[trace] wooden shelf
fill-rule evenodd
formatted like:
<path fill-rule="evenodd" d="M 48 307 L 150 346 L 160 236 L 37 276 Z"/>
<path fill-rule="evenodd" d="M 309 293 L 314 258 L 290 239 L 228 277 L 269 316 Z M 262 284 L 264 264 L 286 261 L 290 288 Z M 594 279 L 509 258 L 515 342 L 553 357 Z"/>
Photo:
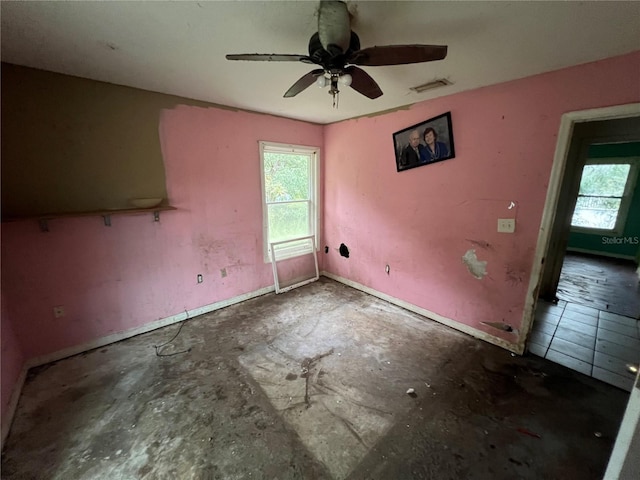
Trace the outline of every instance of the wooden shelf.
<path fill-rule="evenodd" d="M 9 222 L 27 220 L 36 220 L 39 224 L 42 231 L 48 231 L 48 221 L 63 218 L 72 218 L 94 216 L 102 216 L 106 226 L 111 226 L 111 216 L 118 215 L 130 215 L 150 213 L 154 214 L 154 221 L 159 221 L 159 216 L 161 211 L 167 211 L 176 210 L 176 207 L 170 206 L 155 206 L 157 207 L 145 208 L 117 209 L 110 209 L 80 212 L 60 213 L 55 213 L 40 215 L 16 217 L 3 217 L 2 222 Z"/>

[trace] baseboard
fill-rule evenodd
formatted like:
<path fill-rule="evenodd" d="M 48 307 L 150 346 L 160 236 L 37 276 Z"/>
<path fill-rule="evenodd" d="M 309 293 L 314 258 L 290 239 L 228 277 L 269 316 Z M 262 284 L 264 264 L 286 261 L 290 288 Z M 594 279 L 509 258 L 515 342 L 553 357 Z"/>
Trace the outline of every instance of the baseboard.
<path fill-rule="evenodd" d="M 17 381 L 12 394 L 7 415 L 7 422 L 2 427 L 2 446 L 9 431 L 21 392 L 29 369 L 66 358 L 74 355 L 98 348 L 145 333 L 200 315 L 204 314 L 266 294 L 274 291 L 274 286 L 269 286 L 261 289 L 185 312 L 151 322 L 142 326 L 109 335 L 78 345 L 27 360 Z M 323 271 L 321 275 L 334 280 L 440 323 L 471 336 L 506 349 L 515 353 L 522 354 L 517 345 L 440 315 L 342 277 Z"/>
<path fill-rule="evenodd" d="M 636 257 L 632 255 L 625 255 L 613 253 L 592 250 L 579 248 L 570 247 L 566 250 L 570 252 L 582 253 L 599 256 L 628 260 L 636 262 Z"/>
<path fill-rule="evenodd" d="M 509 342 L 500 338 L 443 316 L 373 289 L 353 281 L 322 270 L 321 275 L 334 280 L 403 308 L 433 320 L 478 339 L 482 340 L 521 355 L 524 351 L 523 346 Z"/>
<path fill-rule="evenodd" d="M 66 358 L 71 356 L 101 347 L 145 333 L 200 315 L 207 313 L 269 293 L 274 291 L 274 286 L 269 286 L 264 288 L 225 300 L 194 309 L 185 312 L 151 322 L 142 326 L 109 335 L 78 345 L 27 360 L 24 365 L 14 387 L 6 414 L 6 421 L 2 426 L 0 447 L 2 447 L 11 427 L 17 406 L 26 378 L 29 369 Z"/>
<path fill-rule="evenodd" d="M 266 294 L 274 291 L 274 285 L 218 302 L 197 308 L 168 317 L 157 320 L 135 328 L 116 333 L 58 351 L 27 360 L 26 365 L 27 369 L 53 362 L 81 353 L 98 348 L 170 325 L 183 321 L 183 320 L 204 314 Z"/>
<path fill-rule="evenodd" d="M 18 378 L 15 383 L 9 402 L 7 411 L 5 415 L 6 421 L 2 424 L 1 433 L 0 450 L 4 448 L 4 444 L 7 436 L 10 430 L 17 406 L 26 378 L 28 367 L 24 364 Z"/>

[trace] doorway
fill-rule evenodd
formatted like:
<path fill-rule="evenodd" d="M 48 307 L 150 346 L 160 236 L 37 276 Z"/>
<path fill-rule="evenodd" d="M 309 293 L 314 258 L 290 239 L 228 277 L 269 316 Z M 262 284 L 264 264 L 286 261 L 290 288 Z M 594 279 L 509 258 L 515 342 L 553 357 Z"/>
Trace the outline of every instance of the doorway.
<path fill-rule="evenodd" d="M 523 331 L 532 333 L 527 337 L 523 335 L 520 346 L 524 349 L 526 341 L 530 353 L 536 353 L 536 337 L 543 339 L 547 336 L 553 340 L 562 322 L 577 322 L 573 340 L 579 341 L 586 332 L 593 332 L 595 322 L 596 339 L 603 326 L 622 327 L 632 334 L 640 328 L 637 319 L 608 312 L 560 299 L 556 296 L 569 240 L 570 226 L 579 190 L 581 173 L 586 160 L 588 146 L 595 143 L 607 143 L 636 142 L 640 140 L 640 104 L 631 104 L 570 113 L 563 115 L 543 214 L 523 318 Z M 632 391 L 605 477 L 611 480 L 639 468 L 631 446 L 640 441 L 640 377 L 636 377 L 635 382 L 624 377 L 624 385 L 617 386 Z M 619 381 L 629 362 L 609 354 L 612 359 L 609 372 Z M 541 345 L 537 354 L 559 363 L 557 359 L 549 358 L 549 352 L 556 352 L 548 347 Z M 593 355 L 598 352 L 603 359 L 602 347 L 608 340 L 594 341 Z M 562 358 L 571 362 L 576 366 L 584 368 L 585 363 L 574 357 L 566 355 Z M 637 364 L 638 348 L 628 349 Z M 601 372 L 592 363 L 591 374 Z M 640 264 L 640 251 L 635 260 Z"/>
<path fill-rule="evenodd" d="M 567 287 L 561 285 L 561 279 L 571 278 L 571 266 L 566 251 L 570 244 L 571 224 L 579 193 L 583 169 L 589 157 L 589 149 L 596 144 L 622 144 L 640 141 L 640 103 L 579 112 L 563 114 L 540 232 L 523 325 L 524 331 L 531 331 L 527 347 L 530 352 L 630 391 L 634 378 L 626 369 L 626 364 L 640 360 L 637 356 L 640 351 L 640 332 L 636 319 L 615 313 L 601 304 L 580 302 L 566 294 Z M 594 297 L 587 291 L 584 296 L 588 300 Z M 623 332 L 629 338 L 622 338 Z"/>

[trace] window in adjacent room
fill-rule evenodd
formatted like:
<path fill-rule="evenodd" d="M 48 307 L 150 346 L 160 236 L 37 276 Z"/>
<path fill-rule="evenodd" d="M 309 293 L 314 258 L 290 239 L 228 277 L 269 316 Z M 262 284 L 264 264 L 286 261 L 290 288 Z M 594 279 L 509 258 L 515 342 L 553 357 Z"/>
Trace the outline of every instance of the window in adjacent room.
<path fill-rule="evenodd" d="M 264 252 L 265 263 L 271 261 L 270 243 L 285 240 L 309 236 L 314 236 L 317 247 L 319 239 L 319 189 L 318 185 L 319 149 L 314 147 L 299 146 L 260 142 L 261 166 L 262 173 Z M 312 253 L 308 239 L 298 242 L 291 242 L 278 249 L 277 256 L 278 260 Z"/>
<path fill-rule="evenodd" d="M 578 197 L 571 224 L 573 230 L 584 231 L 597 231 L 611 233 L 621 233 L 624 227 L 631 198 L 635 184 L 637 173 L 637 163 L 632 159 L 627 158 L 623 159 L 591 160 L 583 168 Z"/>

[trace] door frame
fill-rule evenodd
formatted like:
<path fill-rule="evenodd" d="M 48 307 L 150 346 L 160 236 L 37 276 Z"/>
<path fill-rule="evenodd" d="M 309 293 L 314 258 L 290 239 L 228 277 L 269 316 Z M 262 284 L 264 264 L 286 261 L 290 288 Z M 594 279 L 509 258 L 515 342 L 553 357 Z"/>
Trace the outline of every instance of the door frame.
<path fill-rule="evenodd" d="M 521 328 L 523 335 L 519 337 L 517 348 L 518 352 L 524 352 L 527 339 L 533 324 L 535 308 L 543 276 L 543 271 L 545 260 L 548 256 L 552 230 L 558 209 L 558 201 L 560 196 L 575 126 L 579 123 L 640 117 L 640 103 L 629 104 L 569 112 L 562 115 L 550 178 L 541 222 L 536 247 L 533 266 L 526 295 Z"/>

